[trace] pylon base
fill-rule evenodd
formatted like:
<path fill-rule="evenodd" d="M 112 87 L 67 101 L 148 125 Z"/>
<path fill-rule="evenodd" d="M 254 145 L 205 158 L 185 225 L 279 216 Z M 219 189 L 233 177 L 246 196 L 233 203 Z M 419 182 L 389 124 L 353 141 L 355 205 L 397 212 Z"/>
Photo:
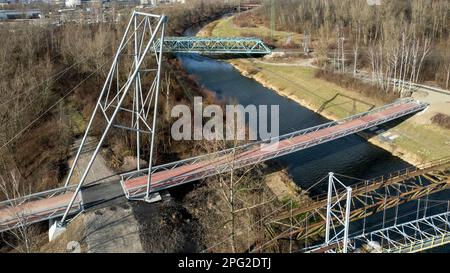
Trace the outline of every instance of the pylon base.
<path fill-rule="evenodd" d="M 157 192 L 156 193 L 152 193 L 148 195 L 150 196 L 144 198 L 144 201 L 148 203 L 153 203 L 161 201 L 162 199 L 161 195 Z"/>
<path fill-rule="evenodd" d="M 55 221 L 51 226 L 49 230 L 49 241 L 51 241 L 53 240 L 62 234 L 66 231 L 66 229 L 59 221 Z"/>

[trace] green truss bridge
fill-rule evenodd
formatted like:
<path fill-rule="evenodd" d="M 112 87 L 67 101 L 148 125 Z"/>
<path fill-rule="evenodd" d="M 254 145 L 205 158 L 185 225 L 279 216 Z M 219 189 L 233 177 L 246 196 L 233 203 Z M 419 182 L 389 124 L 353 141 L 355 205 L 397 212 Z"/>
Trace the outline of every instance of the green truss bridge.
<path fill-rule="evenodd" d="M 246 37 L 195 37 L 165 37 L 163 44 L 163 51 L 167 53 L 183 53 L 214 54 L 220 55 L 221 54 L 235 54 L 264 55 L 272 53 L 270 49 L 261 39 Z M 154 45 L 154 48 L 158 48 L 162 40 L 157 40 Z"/>

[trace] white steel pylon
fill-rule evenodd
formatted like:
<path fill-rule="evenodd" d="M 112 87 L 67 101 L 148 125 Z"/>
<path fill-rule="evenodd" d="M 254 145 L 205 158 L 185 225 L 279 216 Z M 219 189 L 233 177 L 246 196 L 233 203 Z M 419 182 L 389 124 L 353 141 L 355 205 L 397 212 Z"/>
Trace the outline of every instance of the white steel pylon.
<path fill-rule="evenodd" d="M 336 244 L 335 248 L 340 252 L 347 253 L 348 249 L 348 237 L 350 217 L 350 212 L 352 188 L 345 185 L 335 177 L 334 173 L 329 172 L 328 183 L 327 206 L 326 224 L 325 246 Z M 344 188 L 343 191 L 339 187 Z"/>
<path fill-rule="evenodd" d="M 148 162 L 148 170 L 152 170 L 152 165 L 156 132 L 157 111 L 160 83 L 160 75 L 163 51 L 162 42 L 157 45 L 158 38 L 163 42 L 167 17 L 163 15 L 156 15 L 134 11 L 128 24 L 117 51 L 83 138 L 67 178 L 65 185 L 69 184 L 86 140 L 88 136 L 95 127 L 101 126 L 102 134 L 98 143 L 81 177 L 78 182 L 76 190 L 70 202 L 60 223 L 64 224 L 71 207 L 86 178 L 99 151 L 111 127 L 132 131 L 136 136 L 136 168 L 140 170 L 141 145 L 145 142 L 148 146 L 149 157 Z M 148 199 L 150 193 L 151 171 L 148 172 L 147 192 L 144 199 Z M 102 119 L 101 125 L 95 120 Z"/>

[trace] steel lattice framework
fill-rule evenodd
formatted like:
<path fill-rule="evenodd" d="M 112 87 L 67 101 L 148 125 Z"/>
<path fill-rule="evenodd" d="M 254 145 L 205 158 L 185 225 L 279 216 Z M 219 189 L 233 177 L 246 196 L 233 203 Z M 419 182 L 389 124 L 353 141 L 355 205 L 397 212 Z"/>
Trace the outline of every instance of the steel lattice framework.
<path fill-rule="evenodd" d="M 450 243 L 450 211 L 426 217 L 425 217 L 401 224 L 396 225 L 355 237 L 350 239 L 352 251 L 361 251 L 361 246 L 372 247 L 373 251 L 391 253 L 411 253 L 420 252 L 429 249 L 445 245 Z"/>
<path fill-rule="evenodd" d="M 336 244 L 336 248 L 341 249 L 343 253 L 347 253 L 348 247 L 348 237 L 350 217 L 350 213 L 352 189 L 344 184 L 338 179 L 337 179 L 333 173 L 329 173 L 328 182 L 327 202 L 326 221 L 325 245 L 328 246 L 332 244 Z M 340 189 L 344 187 L 344 191 Z"/>
<path fill-rule="evenodd" d="M 445 190 L 450 188 L 450 158 L 445 158 L 413 167 L 406 168 L 402 170 L 369 180 L 363 180 L 351 186 L 352 190 L 350 221 L 356 221 L 413 200 L 425 197 L 431 194 Z M 294 236 L 298 240 L 303 241 L 313 237 L 322 236 L 326 233 L 326 208 L 328 200 L 326 195 L 321 194 L 313 198 L 310 203 L 302 204 L 296 209 L 284 212 L 268 220 L 267 227 L 272 230 L 277 229 L 278 231 L 274 232 L 271 240 L 259 246 L 259 249 L 267 247 L 274 243 L 277 240 Z M 335 195 L 331 202 L 336 202 L 337 198 Z M 345 177 L 335 173 L 334 176 L 345 178 Z M 308 221 L 304 220 L 298 221 L 297 218 L 308 219 Z M 346 190 L 342 190 L 341 195 L 345 194 Z M 294 219 L 294 225 L 291 224 L 291 219 Z"/>
<path fill-rule="evenodd" d="M 163 51 L 169 53 L 187 53 L 216 54 L 256 54 L 261 55 L 270 54 L 271 50 L 267 47 L 261 39 L 245 37 L 229 37 L 231 38 L 223 37 L 166 37 L 163 41 Z M 160 47 L 161 40 L 158 40 L 155 46 Z"/>
<path fill-rule="evenodd" d="M 163 49 L 160 42 L 157 46 L 157 40 L 164 41 L 164 34 L 167 21 L 166 16 L 138 12 L 134 11 L 130 19 L 115 56 L 111 67 L 79 148 L 66 181 L 66 187 L 69 183 L 88 136 L 98 125 L 94 123 L 97 113 L 103 121 L 102 135 L 87 165 L 83 168 L 84 172 L 78 182 L 72 198 L 61 221 L 64 222 L 72 206 L 111 127 L 128 130 L 136 133 L 136 168 L 140 170 L 141 142 L 145 134 L 150 145 L 149 170 L 152 166 L 157 116 L 157 112 Z M 144 198 L 151 198 L 148 190 Z M 143 80 L 152 79 L 144 86 Z M 152 173 L 147 173 L 150 181 Z M 124 80 L 123 75 L 127 75 Z"/>
<path fill-rule="evenodd" d="M 424 200 L 433 203 L 438 203 L 431 206 L 434 211 L 440 211 L 427 216 L 427 207 L 421 210 L 420 205 L 420 199 L 417 208 L 417 214 L 414 220 L 410 220 L 402 223 L 397 223 L 398 218 L 388 221 L 383 220 L 380 225 L 386 226 L 388 222 L 395 221 L 390 226 L 368 232 L 364 232 L 358 235 L 354 235 L 349 238 L 337 238 L 333 243 L 327 243 L 303 249 L 304 252 L 316 253 L 323 252 L 335 253 L 336 252 L 346 252 L 340 247 L 347 241 L 349 252 L 403 253 L 414 253 L 442 246 L 450 243 L 450 201 L 432 200 Z"/>

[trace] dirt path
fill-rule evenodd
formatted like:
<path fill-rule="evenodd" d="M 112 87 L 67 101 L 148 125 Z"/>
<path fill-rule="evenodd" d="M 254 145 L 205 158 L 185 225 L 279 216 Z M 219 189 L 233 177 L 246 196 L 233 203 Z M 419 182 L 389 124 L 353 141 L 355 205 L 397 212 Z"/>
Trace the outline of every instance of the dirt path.
<path fill-rule="evenodd" d="M 125 204 L 118 206 L 111 206 L 87 213 L 84 218 L 86 242 L 87 244 L 87 252 L 100 253 L 140 253 L 144 252 L 141 242 L 139 232 L 139 226 L 130 205 L 125 203 Z"/>
<path fill-rule="evenodd" d="M 416 122 L 421 123 L 427 124 L 431 123 L 431 119 L 436 113 L 440 113 L 450 115 L 450 95 L 446 94 L 422 89 L 419 89 L 415 92 L 414 92 L 412 97 L 421 101 L 429 103 L 430 105 L 427 111 L 422 115 L 413 118 Z"/>
<path fill-rule="evenodd" d="M 109 182 L 119 180 L 120 178 L 115 172 L 110 169 L 101 153 L 99 153 L 96 158 L 85 181 L 84 185 L 91 184 L 97 182 Z M 87 139 L 85 147 L 80 155 L 80 157 L 74 171 L 73 176 L 70 184 L 77 184 L 82 175 L 92 155 L 98 140 L 91 138 Z M 76 152 L 78 149 L 81 140 L 77 140 L 72 147 L 74 152 L 72 158 L 68 161 L 69 166 L 71 166 L 75 157 Z"/>
<path fill-rule="evenodd" d="M 85 181 L 84 185 L 100 184 L 88 188 L 83 191 L 83 199 L 86 206 L 90 207 L 83 217 L 84 229 L 84 236 L 87 247 L 87 252 L 106 253 L 114 253 L 118 252 L 127 253 L 144 252 L 141 243 L 139 232 L 139 225 L 130 206 L 122 196 L 123 192 L 119 183 L 120 177 L 112 170 L 108 166 L 104 157 L 99 153 L 96 158 Z M 79 159 L 70 184 L 77 184 L 93 154 L 98 140 L 89 137 Z M 74 143 L 73 147 L 74 155 L 69 162 L 71 165 L 81 141 L 79 140 Z M 91 202 L 91 200 L 96 200 L 96 202 Z"/>
<path fill-rule="evenodd" d="M 295 62 L 288 63 L 278 62 L 268 61 L 271 59 L 266 57 L 264 61 L 254 58 L 256 59 L 253 59 L 254 62 L 268 65 L 277 66 L 283 66 L 290 67 L 295 66 L 306 67 L 319 68 L 315 65 L 314 64 L 317 58 L 300 59 L 293 61 Z"/>

